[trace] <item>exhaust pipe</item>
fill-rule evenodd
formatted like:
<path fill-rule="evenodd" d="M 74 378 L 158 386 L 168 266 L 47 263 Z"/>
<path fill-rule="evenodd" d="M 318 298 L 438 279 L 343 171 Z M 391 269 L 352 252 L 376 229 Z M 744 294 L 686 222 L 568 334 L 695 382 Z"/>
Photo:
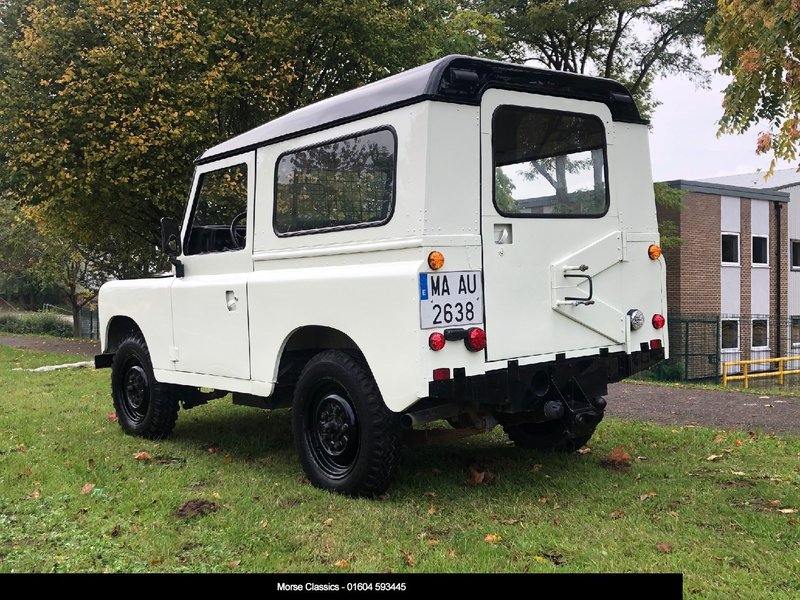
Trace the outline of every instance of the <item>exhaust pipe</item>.
<path fill-rule="evenodd" d="M 404 429 L 411 429 L 414 427 L 420 426 L 433 421 L 444 419 L 455 416 L 463 412 L 463 406 L 453 403 L 449 403 L 442 405 L 410 412 L 403 414 L 401 418 L 401 424 Z"/>

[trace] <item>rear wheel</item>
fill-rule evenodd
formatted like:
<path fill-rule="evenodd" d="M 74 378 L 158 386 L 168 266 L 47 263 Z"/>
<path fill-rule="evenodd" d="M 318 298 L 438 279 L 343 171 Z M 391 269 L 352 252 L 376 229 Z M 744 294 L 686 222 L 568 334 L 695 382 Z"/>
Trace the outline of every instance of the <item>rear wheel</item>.
<path fill-rule="evenodd" d="M 594 433 L 599 420 L 595 422 L 583 423 L 577 429 L 568 419 L 560 419 L 541 423 L 526 423 L 512 425 L 508 424 L 503 426 L 508 437 L 519 447 L 543 451 L 573 452 L 588 443 Z"/>
<path fill-rule="evenodd" d="M 173 392 L 172 386 L 158 383 L 155 379 L 147 346 L 143 338 L 136 333 L 122 341 L 115 354 L 112 366 L 112 396 L 119 424 L 126 433 L 152 439 L 164 438 L 170 434 L 176 422 L 178 409 L 178 401 Z"/>
<path fill-rule="evenodd" d="M 302 466 L 311 483 L 317 487 L 351 495 L 372 496 L 382 493 L 387 489 L 399 458 L 400 435 L 399 416 L 386 407 L 371 373 L 363 361 L 337 349 L 320 353 L 312 358 L 303 369 L 295 389 L 292 416 L 295 443 Z"/>

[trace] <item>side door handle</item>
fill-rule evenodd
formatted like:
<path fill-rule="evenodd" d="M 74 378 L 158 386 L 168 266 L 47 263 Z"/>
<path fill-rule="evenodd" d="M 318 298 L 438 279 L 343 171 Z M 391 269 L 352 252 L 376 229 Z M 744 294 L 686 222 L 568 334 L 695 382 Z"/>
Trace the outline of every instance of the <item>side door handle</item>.
<path fill-rule="evenodd" d="M 226 290 L 226 305 L 229 312 L 236 310 L 237 306 L 238 298 L 232 290 Z"/>

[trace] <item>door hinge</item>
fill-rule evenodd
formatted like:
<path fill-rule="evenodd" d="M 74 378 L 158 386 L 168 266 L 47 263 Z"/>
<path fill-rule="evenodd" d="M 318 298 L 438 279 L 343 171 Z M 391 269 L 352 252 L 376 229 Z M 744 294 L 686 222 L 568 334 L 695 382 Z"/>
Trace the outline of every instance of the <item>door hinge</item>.
<path fill-rule="evenodd" d="M 169 351 L 169 357 L 171 362 L 178 362 L 179 360 L 179 351 L 178 347 L 174 346 L 170 346 Z"/>

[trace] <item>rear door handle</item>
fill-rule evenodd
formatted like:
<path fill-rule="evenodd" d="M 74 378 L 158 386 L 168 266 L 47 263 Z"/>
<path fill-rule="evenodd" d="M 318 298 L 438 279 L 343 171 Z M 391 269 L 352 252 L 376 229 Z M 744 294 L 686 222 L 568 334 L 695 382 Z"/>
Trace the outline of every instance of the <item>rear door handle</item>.
<path fill-rule="evenodd" d="M 226 290 L 226 305 L 228 311 L 235 311 L 237 307 L 238 298 L 232 290 Z"/>

